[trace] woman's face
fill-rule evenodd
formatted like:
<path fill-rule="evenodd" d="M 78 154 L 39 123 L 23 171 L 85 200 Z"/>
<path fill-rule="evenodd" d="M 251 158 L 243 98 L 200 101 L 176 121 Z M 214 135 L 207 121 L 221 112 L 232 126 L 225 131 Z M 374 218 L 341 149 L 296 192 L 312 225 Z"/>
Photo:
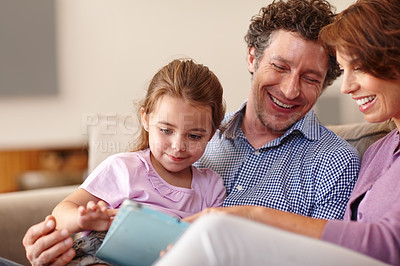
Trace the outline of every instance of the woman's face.
<path fill-rule="evenodd" d="M 358 105 L 366 120 L 371 123 L 383 122 L 392 118 L 399 129 L 400 123 L 400 80 L 388 80 L 380 79 L 368 73 L 364 72 L 362 68 L 354 62 L 353 58 L 337 50 L 337 60 L 343 73 L 343 80 L 341 88 L 342 93 L 351 95 Z"/>

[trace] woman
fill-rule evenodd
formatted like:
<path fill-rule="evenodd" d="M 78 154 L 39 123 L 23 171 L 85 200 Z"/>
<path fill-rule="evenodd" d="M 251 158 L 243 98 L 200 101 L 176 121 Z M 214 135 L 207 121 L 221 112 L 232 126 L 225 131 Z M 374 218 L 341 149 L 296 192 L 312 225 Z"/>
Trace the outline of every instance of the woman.
<path fill-rule="evenodd" d="M 343 73 L 342 93 L 351 95 L 368 122 L 374 123 L 393 120 L 397 128 L 369 148 L 364 155 L 358 181 L 349 201 L 344 220 L 330 221 L 306 217 L 261 207 L 247 206 L 208 210 L 205 212 L 221 212 L 243 217 L 299 234 L 337 244 L 345 249 L 312 239 L 274 229 L 248 220 L 226 215 L 208 215 L 196 222 L 158 264 L 163 265 L 183 265 L 190 260 L 199 264 L 227 265 L 290 264 L 308 264 L 331 263 L 336 264 L 379 263 L 358 254 L 362 253 L 383 262 L 400 266 L 400 161 L 399 140 L 400 118 L 400 19 L 400 0 L 360 0 L 338 15 L 334 23 L 324 28 L 320 36 L 328 48 L 334 50 Z M 188 254 L 187 262 L 184 254 Z M 199 216 L 188 219 L 194 220 Z"/>

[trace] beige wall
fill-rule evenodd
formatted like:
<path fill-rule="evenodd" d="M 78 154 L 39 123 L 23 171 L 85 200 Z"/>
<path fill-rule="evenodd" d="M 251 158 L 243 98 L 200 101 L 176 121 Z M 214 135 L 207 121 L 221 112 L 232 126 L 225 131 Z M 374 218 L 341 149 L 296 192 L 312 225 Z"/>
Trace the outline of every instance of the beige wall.
<path fill-rule="evenodd" d="M 233 111 L 247 98 L 250 80 L 245 61 L 245 44 L 243 38 L 252 15 L 258 12 L 259 8 L 272 1 L 250 0 L 150 0 L 143 1 L 127 0 L 56 0 L 59 92 L 57 96 L 17 98 L 0 98 L 0 116 L 1 126 L 0 149 L 80 145 L 85 142 L 87 137 L 84 121 L 98 112 L 123 113 L 133 112 L 133 101 L 141 98 L 152 75 L 162 66 L 173 58 L 190 56 L 200 63 L 208 65 L 219 77 L 224 87 L 228 111 Z M 349 123 L 362 121 L 355 104 L 338 93 L 338 86 L 336 82 L 322 97 L 335 100 L 340 99 L 339 111 L 340 122 Z M 353 1 L 333 0 L 339 11 Z M 323 112 L 322 106 L 316 106 L 317 112 Z"/>

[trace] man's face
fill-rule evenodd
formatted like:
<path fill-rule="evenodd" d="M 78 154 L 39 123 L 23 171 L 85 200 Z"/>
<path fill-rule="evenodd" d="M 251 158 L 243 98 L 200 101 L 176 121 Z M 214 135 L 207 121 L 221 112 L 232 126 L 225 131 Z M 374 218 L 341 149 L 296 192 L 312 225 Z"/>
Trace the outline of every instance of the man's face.
<path fill-rule="evenodd" d="M 320 44 L 303 39 L 298 33 L 294 33 L 280 30 L 273 33 L 271 37 L 271 43 L 266 49 L 256 68 L 256 61 L 254 55 L 254 48 L 249 48 L 248 61 L 248 70 L 253 73 L 251 89 L 247 107 L 252 114 L 258 117 L 259 122 L 277 135 L 281 135 L 296 122 L 305 116 L 315 103 L 322 92 L 322 88 L 328 69 L 328 56 Z"/>

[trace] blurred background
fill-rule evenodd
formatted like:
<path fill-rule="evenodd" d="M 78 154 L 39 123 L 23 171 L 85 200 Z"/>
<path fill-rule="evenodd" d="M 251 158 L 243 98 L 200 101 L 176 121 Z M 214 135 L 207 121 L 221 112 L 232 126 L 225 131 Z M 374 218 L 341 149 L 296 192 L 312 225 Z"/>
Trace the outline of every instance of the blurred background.
<path fill-rule="evenodd" d="M 199 63 L 207 65 L 219 77 L 223 87 L 228 111 L 235 111 L 248 96 L 250 79 L 246 64 L 246 46 L 244 39 L 251 17 L 272 1 L 248 0 L 148 0 L 144 1 L 122 0 L 0 0 L 0 192 L 5 192 L 81 182 L 86 175 L 88 139 L 87 127 L 98 113 L 105 113 L 110 115 L 135 113 L 136 109 L 134 102 L 141 99 L 151 78 L 159 68 L 175 58 L 190 57 Z M 364 121 L 355 103 L 348 96 L 340 95 L 340 78 L 323 93 L 314 109 L 323 124 L 355 123 Z M 339 12 L 354 1 L 330 0 Z"/>

